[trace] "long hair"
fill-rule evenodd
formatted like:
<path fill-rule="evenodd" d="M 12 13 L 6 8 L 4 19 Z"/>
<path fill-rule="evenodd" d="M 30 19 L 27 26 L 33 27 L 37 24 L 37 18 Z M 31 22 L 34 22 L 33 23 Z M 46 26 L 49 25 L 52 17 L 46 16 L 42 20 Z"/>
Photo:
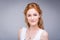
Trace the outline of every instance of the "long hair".
<path fill-rule="evenodd" d="M 28 10 L 32 8 L 33 8 L 39 13 L 40 17 L 38 21 L 38 27 L 42 29 L 44 29 L 42 17 L 42 12 L 38 4 L 36 3 L 31 3 L 27 4 L 27 5 L 24 11 L 25 19 L 26 24 L 27 22 L 28 27 L 30 27 L 30 25 L 28 21 L 27 20 L 26 15 Z"/>

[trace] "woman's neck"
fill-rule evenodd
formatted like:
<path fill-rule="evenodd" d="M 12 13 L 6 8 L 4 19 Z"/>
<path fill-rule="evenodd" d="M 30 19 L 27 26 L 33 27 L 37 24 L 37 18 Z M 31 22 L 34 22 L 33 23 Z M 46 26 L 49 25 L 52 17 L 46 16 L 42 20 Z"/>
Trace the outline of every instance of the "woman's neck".
<path fill-rule="evenodd" d="M 32 30 L 34 30 L 39 29 L 38 25 L 31 25 L 29 29 Z"/>

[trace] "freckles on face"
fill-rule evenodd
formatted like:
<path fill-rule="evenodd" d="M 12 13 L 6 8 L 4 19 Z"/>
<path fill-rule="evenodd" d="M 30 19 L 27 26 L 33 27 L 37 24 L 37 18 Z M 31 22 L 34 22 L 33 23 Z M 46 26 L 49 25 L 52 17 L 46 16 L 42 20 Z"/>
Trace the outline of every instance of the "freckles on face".
<path fill-rule="evenodd" d="M 33 25 L 37 24 L 38 21 L 40 16 L 38 12 L 33 8 L 31 10 L 30 8 L 27 12 L 27 19 L 29 23 L 29 24 Z"/>

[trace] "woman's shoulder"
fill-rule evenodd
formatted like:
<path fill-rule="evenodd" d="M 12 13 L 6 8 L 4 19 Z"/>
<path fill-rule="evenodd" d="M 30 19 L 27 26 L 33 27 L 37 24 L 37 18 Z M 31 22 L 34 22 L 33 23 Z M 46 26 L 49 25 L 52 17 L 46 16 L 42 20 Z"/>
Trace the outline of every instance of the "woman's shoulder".
<path fill-rule="evenodd" d="M 18 30 L 18 40 L 20 40 L 20 34 L 22 30 L 22 28 L 21 26 Z"/>
<path fill-rule="evenodd" d="M 43 30 L 42 35 L 42 37 L 47 38 L 48 38 L 48 32 L 45 30 Z"/>
<path fill-rule="evenodd" d="M 43 32 L 41 33 L 44 35 L 48 35 L 48 32 L 47 31 L 42 29 Z"/>
<path fill-rule="evenodd" d="M 20 27 L 18 30 L 18 32 L 20 32 L 26 29 L 26 27 Z"/>
<path fill-rule="evenodd" d="M 21 26 L 18 30 L 18 33 L 19 35 L 22 30 L 22 28 Z"/>

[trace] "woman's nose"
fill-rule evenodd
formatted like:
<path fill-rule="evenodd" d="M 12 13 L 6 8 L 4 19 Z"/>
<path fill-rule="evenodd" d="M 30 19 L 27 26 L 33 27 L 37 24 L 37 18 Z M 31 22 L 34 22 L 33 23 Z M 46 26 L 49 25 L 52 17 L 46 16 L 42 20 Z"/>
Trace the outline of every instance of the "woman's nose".
<path fill-rule="evenodd" d="M 33 20 L 33 17 L 32 18 Z"/>

